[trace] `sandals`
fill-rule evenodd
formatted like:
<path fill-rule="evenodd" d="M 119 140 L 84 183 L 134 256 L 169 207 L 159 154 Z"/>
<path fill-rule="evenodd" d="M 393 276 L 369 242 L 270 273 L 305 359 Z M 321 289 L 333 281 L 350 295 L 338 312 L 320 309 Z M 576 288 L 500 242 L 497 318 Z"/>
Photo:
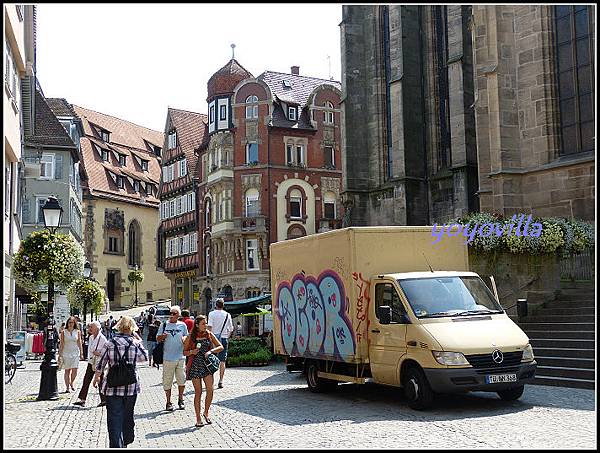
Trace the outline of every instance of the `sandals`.
<path fill-rule="evenodd" d="M 207 425 L 213 424 L 212 423 L 212 422 L 205 413 L 204 415 L 203 413 L 203 416 L 205 420 Z"/>
<path fill-rule="evenodd" d="M 200 428 L 198 427 L 203 427 L 204 425 L 205 424 L 201 421 L 200 423 L 196 423 L 195 426 L 195 427 Z"/>

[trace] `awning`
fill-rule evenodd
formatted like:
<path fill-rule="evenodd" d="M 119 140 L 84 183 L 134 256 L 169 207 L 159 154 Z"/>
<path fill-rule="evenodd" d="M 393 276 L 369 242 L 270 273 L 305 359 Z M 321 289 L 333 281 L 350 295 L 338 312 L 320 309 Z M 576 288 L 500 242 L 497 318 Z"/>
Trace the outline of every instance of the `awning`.
<path fill-rule="evenodd" d="M 257 307 L 258 312 L 248 313 L 244 313 L 239 316 L 246 317 L 263 316 L 269 314 L 271 314 L 271 311 L 260 307 Z"/>
<path fill-rule="evenodd" d="M 257 297 L 233 301 L 226 301 L 224 305 L 225 310 L 229 312 L 232 316 L 236 316 L 245 313 L 251 313 L 257 311 L 257 305 L 271 304 L 271 294 L 265 294 Z"/>

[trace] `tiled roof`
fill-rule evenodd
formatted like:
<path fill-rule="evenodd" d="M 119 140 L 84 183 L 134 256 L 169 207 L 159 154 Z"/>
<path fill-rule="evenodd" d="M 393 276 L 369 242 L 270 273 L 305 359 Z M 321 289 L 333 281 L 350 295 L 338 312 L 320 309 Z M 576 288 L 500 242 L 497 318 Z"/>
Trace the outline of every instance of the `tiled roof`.
<path fill-rule="evenodd" d="M 76 114 L 71 105 L 63 98 L 46 98 L 47 103 L 56 116 L 75 117 Z"/>
<path fill-rule="evenodd" d="M 145 141 L 162 148 L 164 140 L 164 134 L 160 132 L 105 114 L 74 105 L 72 106 L 77 115 L 82 121 L 85 135 L 99 138 L 93 129 L 91 123 L 100 127 L 106 130 L 110 133 L 110 143 L 144 150 L 148 149 Z"/>
<path fill-rule="evenodd" d="M 332 85 L 341 91 L 341 84 L 340 82 L 298 75 L 286 73 L 282 73 L 270 71 L 266 71 L 257 77 L 264 81 L 269 87 L 273 95 L 282 101 L 302 106 L 306 105 L 309 97 L 313 90 L 319 86 L 325 84 Z M 289 88 L 284 85 L 284 81 L 288 81 L 291 86 Z"/>
<path fill-rule="evenodd" d="M 53 146 L 70 147 L 75 150 L 78 149 L 65 129 L 58 120 L 40 91 L 36 89 L 35 98 L 35 117 L 34 136 L 25 137 L 26 144 L 34 146 Z"/>
<path fill-rule="evenodd" d="M 198 158 L 195 150 L 208 143 L 208 119 L 207 115 L 203 114 L 179 109 L 169 108 L 168 113 L 171 119 L 171 123 L 177 132 L 177 137 L 180 149 L 184 152 L 189 169 L 195 169 L 197 164 Z"/>
<path fill-rule="evenodd" d="M 238 83 L 244 79 L 253 77 L 253 75 L 239 64 L 236 59 L 231 59 L 228 63 L 212 75 L 207 84 L 208 99 L 221 94 L 231 94 Z"/>
<path fill-rule="evenodd" d="M 87 177 L 84 183 L 92 195 L 104 198 L 152 205 L 156 207 L 160 201 L 153 195 L 146 195 L 143 191 L 135 192 L 129 182 L 125 182 L 125 188 L 119 189 L 111 177 L 109 172 L 126 177 L 130 177 L 143 182 L 153 181 L 157 191 L 161 171 L 160 158 L 148 149 L 144 140 L 162 148 L 164 134 L 117 118 L 77 106 L 73 106 L 76 113 L 82 121 L 86 136 L 82 137 L 80 141 L 81 146 L 82 166 Z M 91 127 L 90 122 L 110 131 L 110 142 L 106 143 L 96 136 Z M 100 153 L 94 150 L 93 142 L 97 147 L 109 150 L 109 162 L 103 161 Z M 132 154 L 148 160 L 148 171 L 144 172 Z M 125 167 L 120 165 L 112 151 L 127 155 Z"/>

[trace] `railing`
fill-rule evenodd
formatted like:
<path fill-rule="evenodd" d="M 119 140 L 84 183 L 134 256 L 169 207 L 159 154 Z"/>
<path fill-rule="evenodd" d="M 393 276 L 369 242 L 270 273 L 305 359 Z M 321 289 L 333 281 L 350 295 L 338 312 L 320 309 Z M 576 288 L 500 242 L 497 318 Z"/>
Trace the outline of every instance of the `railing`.
<path fill-rule="evenodd" d="M 595 258 L 593 252 L 590 248 L 580 253 L 564 258 L 560 260 L 561 279 L 572 280 L 594 280 Z"/>
<path fill-rule="evenodd" d="M 250 217 L 252 216 L 238 218 L 234 218 L 234 229 L 242 231 L 265 231 L 267 223 L 267 217 L 258 215 Z"/>

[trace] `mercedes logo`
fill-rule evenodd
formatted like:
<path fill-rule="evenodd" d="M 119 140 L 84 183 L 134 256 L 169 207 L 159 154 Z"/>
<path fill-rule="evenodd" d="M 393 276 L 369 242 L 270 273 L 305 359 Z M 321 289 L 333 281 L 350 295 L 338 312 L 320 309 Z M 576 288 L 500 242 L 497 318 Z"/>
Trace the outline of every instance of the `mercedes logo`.
<path fill-rule="evenodd" d="M 497 349 L 492 352 L 492 360 L 497 364 L 501 364 L 503 361 L 503 355 L 501 351 Z"/>

